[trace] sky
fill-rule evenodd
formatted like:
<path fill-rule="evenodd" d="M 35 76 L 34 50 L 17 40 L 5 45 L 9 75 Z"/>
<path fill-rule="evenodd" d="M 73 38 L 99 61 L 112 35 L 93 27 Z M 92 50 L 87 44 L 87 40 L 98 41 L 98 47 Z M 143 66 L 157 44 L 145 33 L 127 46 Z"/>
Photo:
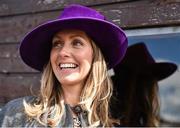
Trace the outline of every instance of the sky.
<path fill-rule="evenodd" d="M 180 64 L 180 34 L 170 34 L 168 35 L 164 35 L 152 36 L 133 37 L 128 37 L 129 46 L 130 45 L 131 45 L 138 42 L 145 42 L 150 52 L 155 59 L 161 58 L 165 58 L 165 60 L 170 60 L 178 64 Z"/>
<path fill-rule="evenodd" d="M 146 45 L 151 54 L 157 62 L 171 62 L 175 63 L 178 67 L 178 69 L 174 74 L 167 78 L 158 82 L 159 86 L 159 94 L 161 102 L 160 115 L 162 119 L 173 122 L 180 122 L 180 33 L 172 33 L 170 34 L 158 34 L 154 35 L 136 36 L 132 36 L 128 37 L 129 46 L 135 43 L 140 42 L 144 42 Z"/>

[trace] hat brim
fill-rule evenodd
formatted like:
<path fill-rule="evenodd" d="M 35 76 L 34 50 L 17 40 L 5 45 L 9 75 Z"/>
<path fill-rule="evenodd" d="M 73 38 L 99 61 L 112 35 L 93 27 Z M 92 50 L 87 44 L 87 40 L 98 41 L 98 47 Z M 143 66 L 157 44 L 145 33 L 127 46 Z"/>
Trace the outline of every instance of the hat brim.
<path fill-rule="evenodd" d="M 120 27 L 117 26 L 110 22 L 93 18 L 88 18 L 81 17 L 77 18 L 71 18 L 55 20 L 45 23 L 37 27 L 27 34 L 22 41 L 20 47 L 20 55 L 22 59 L 25 63 L 31 67 L 40 71 L 42 71 L 44 66 L 49 60 L 52 39 L 55 33 L 56 33 L 61 30 L 66 29 L 78 29 L 84 31 L 97 45 L 101 50 L 104 56 L 107 63 L 109 69 L 113 67 L 119 63 L 122 59 L 123 58 L 127 48 L 127 38 L 125 34 Z"/>
<path fill-rule="evenodd" d="M 167 62 L 160 62 L 158 63 L 147 64 L 143 66 L 134 66 L 134 67 L 122 64 L 118 65 L 119 66 L 114 69 L 115 70 L 115 74 L 121 74 L 122 76 L 129 77 L 130 74 L 134 74 L 134 71 L 136 75 L 140 75 L 142 77 L 150 77 L 155 79 L 159 81 L 164 79 L 168 77 L 174 73 L 177 69 L 177 65 L 173 63 Z"/>
<path fill-rule="evenodd" d="M 147 66 L 146 67 L 144 70 L 151 72 L 154 77 L 155 78 L 159 81 L 164 79 L 168 77 L 174 73 L 177 69 L 177 65 L 176 65 L 173 63 L 164 62 L 160 62 L 158 63 L 150 64 Z"/>

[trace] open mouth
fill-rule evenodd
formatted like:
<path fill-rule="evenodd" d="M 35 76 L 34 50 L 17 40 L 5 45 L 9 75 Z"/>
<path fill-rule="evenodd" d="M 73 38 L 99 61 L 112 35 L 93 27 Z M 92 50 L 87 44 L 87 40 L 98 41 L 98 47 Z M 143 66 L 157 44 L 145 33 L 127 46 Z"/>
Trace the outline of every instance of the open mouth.
<path fill-rule="evenodd" d="M 64 69 L 74 69 L 78 67 L 78 65 L 73 63 L 60 63 L 59 66 L 61 70 Z"/>

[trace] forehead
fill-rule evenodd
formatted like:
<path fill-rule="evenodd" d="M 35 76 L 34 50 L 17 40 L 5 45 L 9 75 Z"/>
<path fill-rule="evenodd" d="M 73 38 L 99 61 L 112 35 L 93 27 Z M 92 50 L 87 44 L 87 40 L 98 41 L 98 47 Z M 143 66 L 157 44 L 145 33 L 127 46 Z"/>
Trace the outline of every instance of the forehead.
<path fill-rule="evenodd" d="M 56 33 L 55 36 L 61 37 L 69 35 L 67 36 L 79 36 L 84 38 L 89 39 L 88 35 L 83 31 L 76 29 L 64 29 L 66 30 L 62 30 Z"/>

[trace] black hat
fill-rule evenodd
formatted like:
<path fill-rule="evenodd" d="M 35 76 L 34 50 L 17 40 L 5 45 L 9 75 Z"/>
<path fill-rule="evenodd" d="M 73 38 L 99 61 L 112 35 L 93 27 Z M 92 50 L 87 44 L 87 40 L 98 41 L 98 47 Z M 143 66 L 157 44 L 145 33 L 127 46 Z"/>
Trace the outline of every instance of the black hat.
<path fill-rule="evenodd" d="M 155 61 L 149 52 L 146 46 L 143 42 L 139 42 L 141 43 L 137 43 L 128 47 L 127 51 L 124 58 L 121 63 L 118 64 L 114 69 L 114 71 L 115 73 L 122 72 L 122 70 L 127 71 L 128 74 L 128 71 L 131 71 L 126 69 L 136 70 L 142 74 L 152 74 L 157 80 L 161 80 L 169 76 L 175 72 L 177 68 L 177 65 L 173 63 L 167 62 L 155 62 Z"/>

